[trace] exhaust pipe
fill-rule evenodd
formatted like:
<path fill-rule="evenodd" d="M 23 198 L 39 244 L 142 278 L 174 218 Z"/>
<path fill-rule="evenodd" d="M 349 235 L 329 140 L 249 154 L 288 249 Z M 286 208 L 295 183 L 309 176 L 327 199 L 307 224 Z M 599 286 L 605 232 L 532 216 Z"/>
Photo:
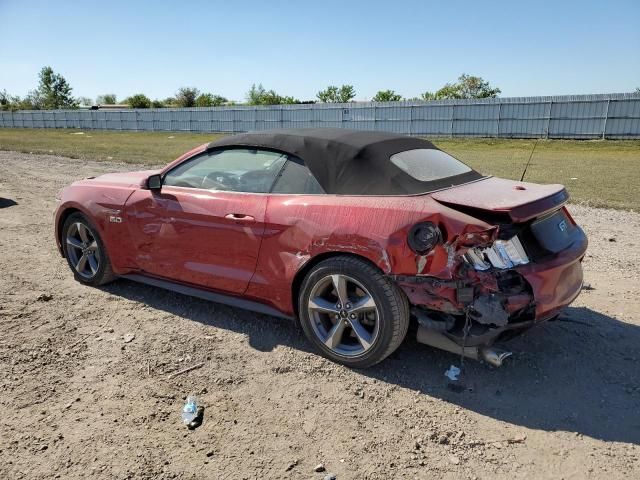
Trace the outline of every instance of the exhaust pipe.
<path fill-rule="evenodd" d="M 491 347 L 487 347 L 480 350 L 480 354 L 483 360 L 488 363 L 496 367 L 500 367 L 505 359 L 511 356 L 512 352 L 499 349 Z"/>
<path fill-rule="evenodd" d="M 507 351 L 491 347 L 463 347 L 452 340 L 440 332 L 419 326 L 416 338 L 418 342 L 459 355 L 479 361 L 484 361 L 496 367 L 500 367 L 505 359 L 512 355 L 512 352 Z"/>

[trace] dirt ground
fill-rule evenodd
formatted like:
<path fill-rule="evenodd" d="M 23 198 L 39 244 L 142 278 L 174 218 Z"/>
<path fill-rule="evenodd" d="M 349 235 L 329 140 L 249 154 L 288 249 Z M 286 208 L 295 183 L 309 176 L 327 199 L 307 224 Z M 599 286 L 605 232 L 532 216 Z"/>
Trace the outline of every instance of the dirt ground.
<path fill-rule="evenodd" d="M 587 288 L 559 322 L 548 323 L 509 343 L 515 355 L 499 370 L 468 360 L 465 391 L 448 389 L 443 372 L 459 358 L 421 345 L 409 337 L 397 352 L 379 366 L 358 372 L 331 363 L 313 353 L 301 333 L 289 322 L 191 298 L 122 280 L 99 289 L 78 285 L 55 248 L 51 230 L 56 190 L 75 179 L 110 171 L 133 169 L 131 165 L 75 160 L 60 157 L 0 152 L 0 257 L 0 478 L 275 478 L 321 479 L 333 472 L 339 479 L 442 478 L 446 479 L 593 478 L 640 478 L 640 214 L 575 206 L 570 211 L 591 238 L 585 263 Z M 195 391 L 205 408 L 203 426 L 189 432 L 179 416 L 184 396 Z M 171 373 L 201 361 L 203 368 L 169 379 Z M 321 463 L 327 471 L 313 471 Z"/>

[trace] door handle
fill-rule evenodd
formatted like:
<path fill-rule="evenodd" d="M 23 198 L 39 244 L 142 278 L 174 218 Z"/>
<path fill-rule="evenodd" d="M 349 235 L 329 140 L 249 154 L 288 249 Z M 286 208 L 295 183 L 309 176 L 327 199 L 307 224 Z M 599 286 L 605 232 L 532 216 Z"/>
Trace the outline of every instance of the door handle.
<path fill-rule="evenodd" d="M 232 213 L 230 213 L 226 215 L 225 214 L 225 218 L 231 220 L 243 222 L 255 222 L 255 218 L 253 216 L 242 214 Z"/>

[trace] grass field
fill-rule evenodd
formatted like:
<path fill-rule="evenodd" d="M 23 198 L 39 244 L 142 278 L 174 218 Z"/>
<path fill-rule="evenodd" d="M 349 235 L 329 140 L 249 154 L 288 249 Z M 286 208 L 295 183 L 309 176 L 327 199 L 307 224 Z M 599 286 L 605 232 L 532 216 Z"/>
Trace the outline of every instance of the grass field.
<path fill-rule="evenodd" d="M 524 181 L 547 183 L 561 183 L 567 186 L 573 201 L 595 206 L 623 209 L 640 210 L 640 141 L 583 141 L 539 140 L 537 144 Z M 76 130 L 32 129 L 0 129 L 0 150 L 11 150 L 23 152 L 48 153 L 78 158 L 124 162 L 160 164 L 168 162 L 193 147 L 220 137 L 220 134 L 198 134 L 192 133 L 87 131 L 79 135 Z M 442 138 L 433 140 L 435 144 L 483 173 L 519 180 L 536 140 L 479 139 L 458 139 Z"/>

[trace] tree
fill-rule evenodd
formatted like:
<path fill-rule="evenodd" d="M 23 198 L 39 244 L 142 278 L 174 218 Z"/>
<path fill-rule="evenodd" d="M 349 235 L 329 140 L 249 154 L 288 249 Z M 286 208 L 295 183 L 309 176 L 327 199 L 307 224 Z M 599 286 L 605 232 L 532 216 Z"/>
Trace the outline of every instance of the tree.
<path fill-rule="evenodd" d="M 0 111 L 8 111 L 6 110 L 14 111 L 18 109 L 21 101 L 18 96 L 13 96 L 7 93 L 5 89 L 0 92 Z"/>
<path fill-rule="evenodd" d="M 71 95 L 72 89 L 65 78 L 62 75 L 55 73 L 51 67 L 45 65 L 39 73 L 39 85 L 33 96 L 38 98 L 35 103 L 46 109 L 77 108 L 78 104 L 75 98 Z"/>
<path fill-rule="evenodd" d="M 18 100 L 17 105 L 17 110 L 39 110 L 44 108 L 42 96 L 40 94 L 37 90 L 31 90 L 23 99 L 15 98 Z"/>
<path fill-rule="evenodd" d="M 141 109 L 146 108 L 151 108 L 151 101 L 145 94 L 139 93 L 127 98 L 124 102 L 132 108 L 137 108 Z"/>
<path fill-rule="evenodd" d="M 351 101 L 356 95 L 355 88 L 351 85 L 342 85 L 341 87 L 329 86 L 324 90 L 317 93 L 317 97 L 321 102 L 326 103 L 347 103 Z"/>
<path fill-rule="evenodd" d="M 498 87 L 493 87 L 486 81 L 480 77 L 462 74 L 458 80 L 459 89 L 461 93 L 461 98 L 495 98 L 502 92 Z"/>
<path fill-rule="evenodd" d="M 420 96 L 425 100 L 454 99 L 489 98 L 496 98 L 501 92 L 500 88 L 492 87 L 489 83 L 480 77 L 463 74 L 458 79 L 458 83 L 447 83 L 435 93 L 429 92 L 425 92 Z"/>
<path fill-rule="evenodd" d="M 161 102 L 166 108 L 177 107 L 177 102 L 175 98 L 173 97 L 168 97 L 161 101 Z"/>
<path fill-rule="evenodd" d="M 18 96 L 11 95 L 4 90 L 0 92 L 0 111 L 34 110 L 38 110 L 42 108 L 41 98 L 36 91 L 31 91 L 22 99 Z"/>
<path fill-rule="evenodd" d="M 253 84 L 249 91 L 248 91 L 246 95 L 248 105 L 272 105 L 291 104 L 300 103 L 300 101 L 290 96 L 282 96 L 278 94 L 273 90 L 266 90 L 262 84 Z"/>
<path fill-rule="evenodd" d="M 93 105 L 93 102 L 89 97 L 82 97 L 82 96 L 77 98 L 77 102 L 80 106 L 87 107 Z"/>
<path fill-rule="evenodd" d="M 219 106 L 227 102 L 226 98 L 219 95 L 208 93 L 203 93 L 196 98 L 195 103 L 196 107 L 212 107 Z"/>
<path fill-rule="evenodd" d="M 262 84 L 257 85 L 253 83 L 250 89 L 246 95 L 247 103 L 250 105 L 261 105 L 265 94 L 265 90 Z"/>
<path fill-rule="evenodd" d="M 281 96 L 280 99 L 279 104 L 298 104 L 305 103 L 291 96 Z"/>
<path fill-rule="evenodd" d="M 165 108 L 165 104 L 160 100 L 156 99 L 151 102 L 151 108 Z"/>
<path fill-rule="evenodd" d="M 403 97 L 392 90 L 385 90 L 383 91 L 378 91 L 374 97 L 373 97 L 372 101 L 377 102 L 388 102 L 401 101 Z"/>
<path fill-rule="evenodd" d="M 183 87 L 178 90 L 175 96 L 175 100 L 178 107 L 187 108 L 196 106 L 196 99 L 200 95 L 200 91 L 196 88 L 192 87 Z"/>
<path fill-rule="evenodd" d="M 425 100 L 453 99 L 459 99 L 464 97 L 461 96 L 461 92 L 457 84 L 453 84 L 447 83 L 440 89 L 436 93 L 429 92 L 425 92 L 420 96 Z"/>
<path fill-rule="evenodd" d="M 105 95 L 101 95 L 96 98 L 96 104 L 99 105 L 113 105 L 117 104 L 117 98 L 115 94 L 103 94 Z"/>

